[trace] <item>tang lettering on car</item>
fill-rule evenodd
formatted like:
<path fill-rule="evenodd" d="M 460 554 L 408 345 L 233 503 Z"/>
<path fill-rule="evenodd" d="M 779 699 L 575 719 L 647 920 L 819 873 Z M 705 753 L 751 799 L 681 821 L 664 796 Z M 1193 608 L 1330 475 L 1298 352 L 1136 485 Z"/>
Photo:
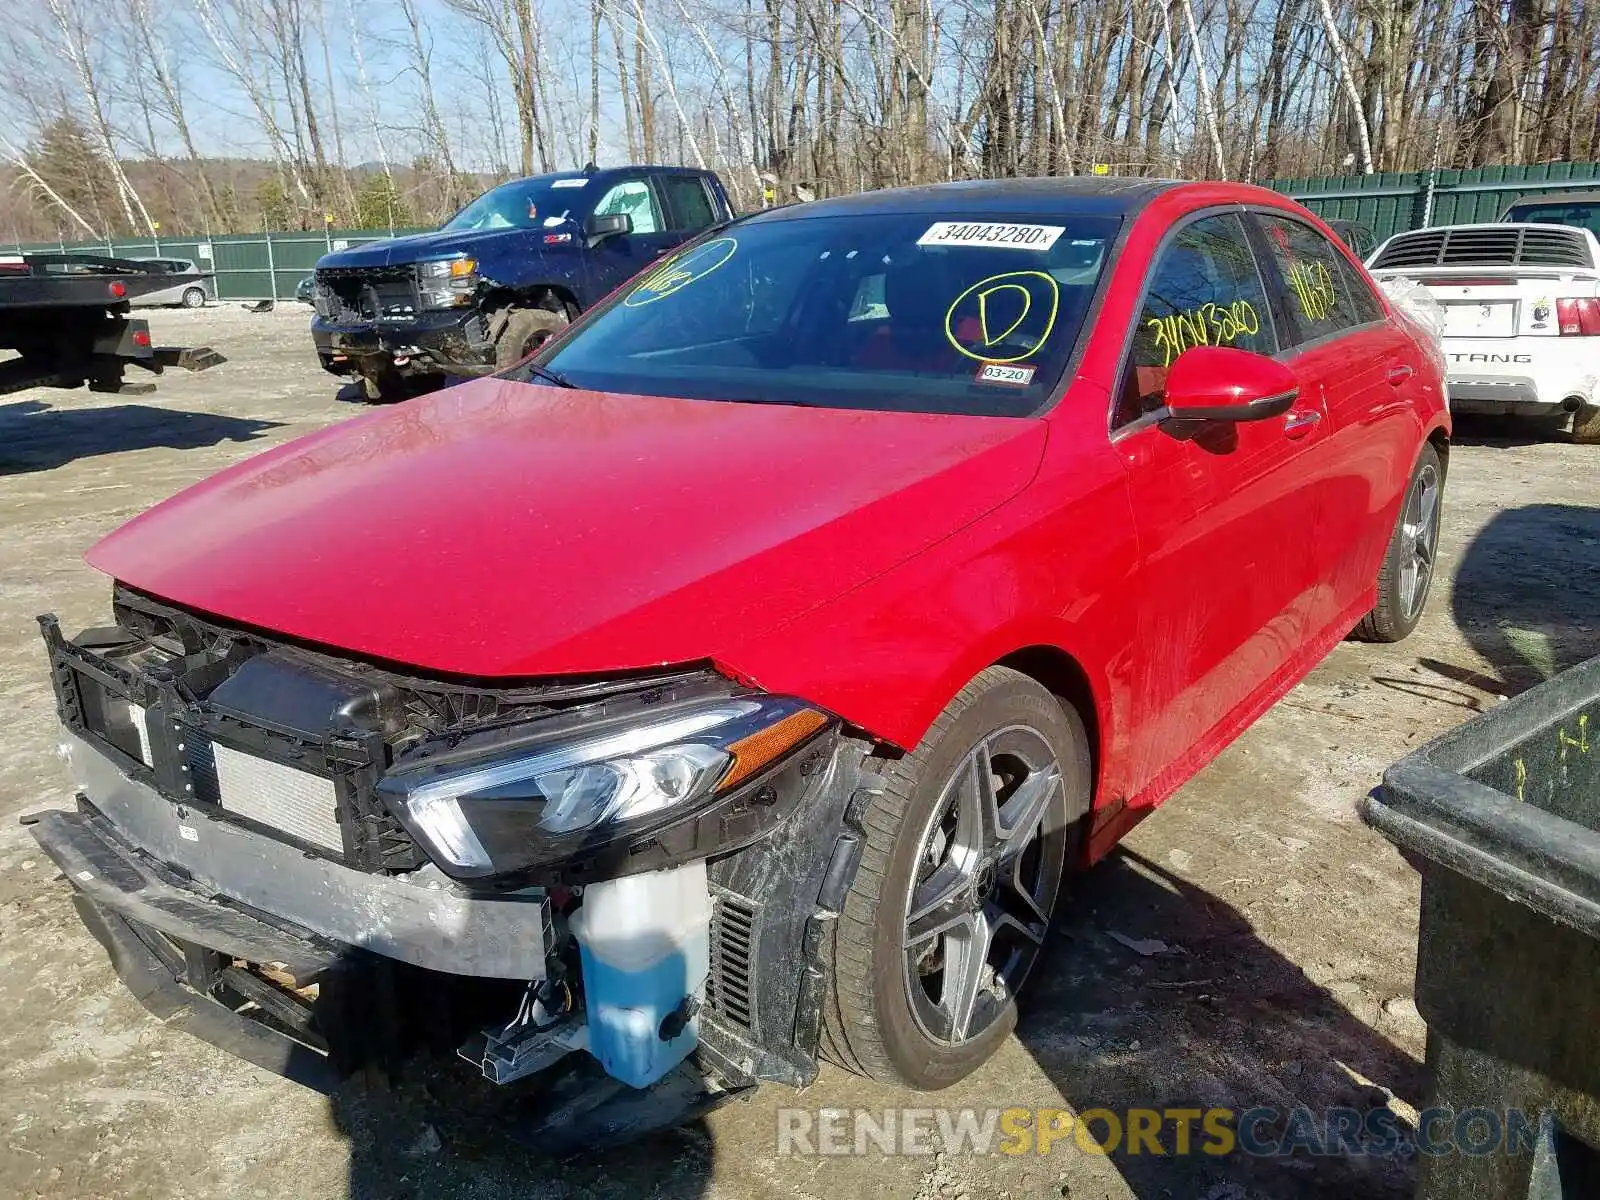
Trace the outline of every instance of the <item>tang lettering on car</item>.
<path fill-rule="evenodd" d="M 943 221 L 933 223 L 918 239 L 917 244 L 924 246 L 961 246 L 974 245 L 995 248 L 1009 248 L 1042 251 L 1048 251 L 1065 231 L 1062 226 L 993 222 L 964 222 Z"/>

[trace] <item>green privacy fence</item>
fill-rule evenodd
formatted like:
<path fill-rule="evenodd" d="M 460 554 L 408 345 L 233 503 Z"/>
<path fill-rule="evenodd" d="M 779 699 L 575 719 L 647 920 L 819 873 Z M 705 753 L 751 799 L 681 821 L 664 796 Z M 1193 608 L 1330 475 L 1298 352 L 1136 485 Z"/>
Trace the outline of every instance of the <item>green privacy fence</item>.
<path fill-rule="evenodd" d="M 318 258 L 331 251 L 424 230 L 329 230 L 322 232 L 273 233 L 144 239 L 113 239 L 105 241 L 16 244 L 16 252 L 68 251 L 106 254 L 127 258 L 174 258 L 194 261 L 200 270 L 213 274 L 216 295 L 219 300 L 293 299 L 298 281 L 311 273 Z"/>
<path fill-rule="evenodd" d="M 1380 240 L 1394 233 L 1421 227 L 1497 221 L 1509 205 L 1522 196 L 1559 195 L 1582 189 L 1600 189 L 1600 162 L 1567 162 L 1549 164 L 1358 176 L 1283 179 L 1268 181 L 1264 185 L 1297 199 L 1323 217 L 1355 220 L 1370 227 Z"/>
<path fill-rule="evenodd" d="M 1379 239 L 1410 228 L 1498 220 L 1507 206 L 1521 196 L 1559 194 L 1585 188 L 1600 189 L 1600 163 L 1584 162 L 1356 176 L 1267 180 L 1264 185 L 1292 196 L 1326 218 L 1353 219 L 1370 227 Z M 419 230 L 328 230 L 319 232 L 278 233 L 16 245 L 16 251 L 75 250 L 135 258 L 164 257 L 188 259 L 214 275 L 218 300 L 288 299 L 324 253 Z"/>

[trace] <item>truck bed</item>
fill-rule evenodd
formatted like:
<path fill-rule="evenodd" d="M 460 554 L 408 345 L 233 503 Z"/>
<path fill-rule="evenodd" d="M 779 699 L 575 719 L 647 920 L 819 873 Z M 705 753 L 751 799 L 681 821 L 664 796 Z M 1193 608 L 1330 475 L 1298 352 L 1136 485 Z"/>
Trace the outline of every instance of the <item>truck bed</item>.
<path fill-rule="evenodd" d="M 16 357 L 0 362 L 0 394 L 36 387 L 75 388 L 87 384 L 91 390 L 114 392 L 148 392 L 155 385 L 124 383 L 124 369 L 130 363 L 158 375 L 169 365 L 199 371 L 226 360 L 210 348 L 154 347 L 146 321 L 127 316 L 131 299 L 170 287 L 173 277 L 143 262 L 88 254 L 60 253 L 0 257 L 0 348 L 16 351 Z"/>

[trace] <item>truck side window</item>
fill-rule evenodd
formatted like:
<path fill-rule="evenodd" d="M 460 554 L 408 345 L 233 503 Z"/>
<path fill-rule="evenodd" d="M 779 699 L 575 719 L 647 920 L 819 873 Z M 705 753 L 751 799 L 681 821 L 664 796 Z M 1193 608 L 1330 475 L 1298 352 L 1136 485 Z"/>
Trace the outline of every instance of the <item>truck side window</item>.
<path fill-rule="evenodd" d="M 632 231 L 637 234 L 655 233 L 661 230 L 663 224 L 649 185 L 644 180 L 634 179 L 616 184 L 603 196 L 596 206 L 593 215 L 598 216 L 617 214 L 628 214 L 632 219 Z"/>
<path fill-rule="evenodd" d="M 1183 227 L 1160 252 L 1148 280 L 1145 301 L 1135 327 L 1131 353 L 1112 427 L 1118 427 L 1160 407 L 1168 368 L 1185 350 L 1198 345 L 1228 346 L 1270 355 L 1278 349 L 1265 290 L 1239 217 L 1231 213 L 1201 218 Z"/>
<path fill-rule="evenodd" d="M 704 182 L 699 176 L 685 175 L 663 175 L 657 177 L 658 185 L 663 193 L 670 229 L 677 231 L 691 231 L 703 229 L 715 223 L 716 217 Z"/>

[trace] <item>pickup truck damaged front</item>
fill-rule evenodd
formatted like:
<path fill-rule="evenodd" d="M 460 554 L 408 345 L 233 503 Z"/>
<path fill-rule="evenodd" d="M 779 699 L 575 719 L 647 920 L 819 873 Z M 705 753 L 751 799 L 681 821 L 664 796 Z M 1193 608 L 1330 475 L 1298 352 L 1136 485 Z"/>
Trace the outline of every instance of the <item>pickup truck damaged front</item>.
<path fill-rule="evenodd" d="M 421 992 L 478 984 L 479 1025 L 455 1032 L 464 1055 L 490 1079 L 505 1083 L 587 1048 L 615 1080 L 642 1089 L 666 1078 L 690 1052 L 724 1091 L 767 1079 L 803 1084 L 815 1076 L 827 926 L 854 870 L 859 839 L 850 827 L 851 801 L 876 778 L 861 767 L 866 743 L 844 735 L 834 716 L 800 700 L 760 693 L 698 666 L 608 679 L 532 681 L 509 686 L 425 678 L 226 626 L 120 586 L 113 597 L 117 624 L 66 638 L 54 616 L 41 617 L 78 809 L 30 815 L 31 832 L 72 884 L 78 910 L 136 996 L 153 1011 L 247 1059 L 321 1089 L 375 1056 L 392 1066 L 401 1037 L 391 995 L 397 982 Z M 664 937 L 673 950 L 667 983 L 649 949 Z M 648 918 L 622 942 L 616 929 L 642 910 Z M 666 914 L 687 912 L 681 938 Z"/>

